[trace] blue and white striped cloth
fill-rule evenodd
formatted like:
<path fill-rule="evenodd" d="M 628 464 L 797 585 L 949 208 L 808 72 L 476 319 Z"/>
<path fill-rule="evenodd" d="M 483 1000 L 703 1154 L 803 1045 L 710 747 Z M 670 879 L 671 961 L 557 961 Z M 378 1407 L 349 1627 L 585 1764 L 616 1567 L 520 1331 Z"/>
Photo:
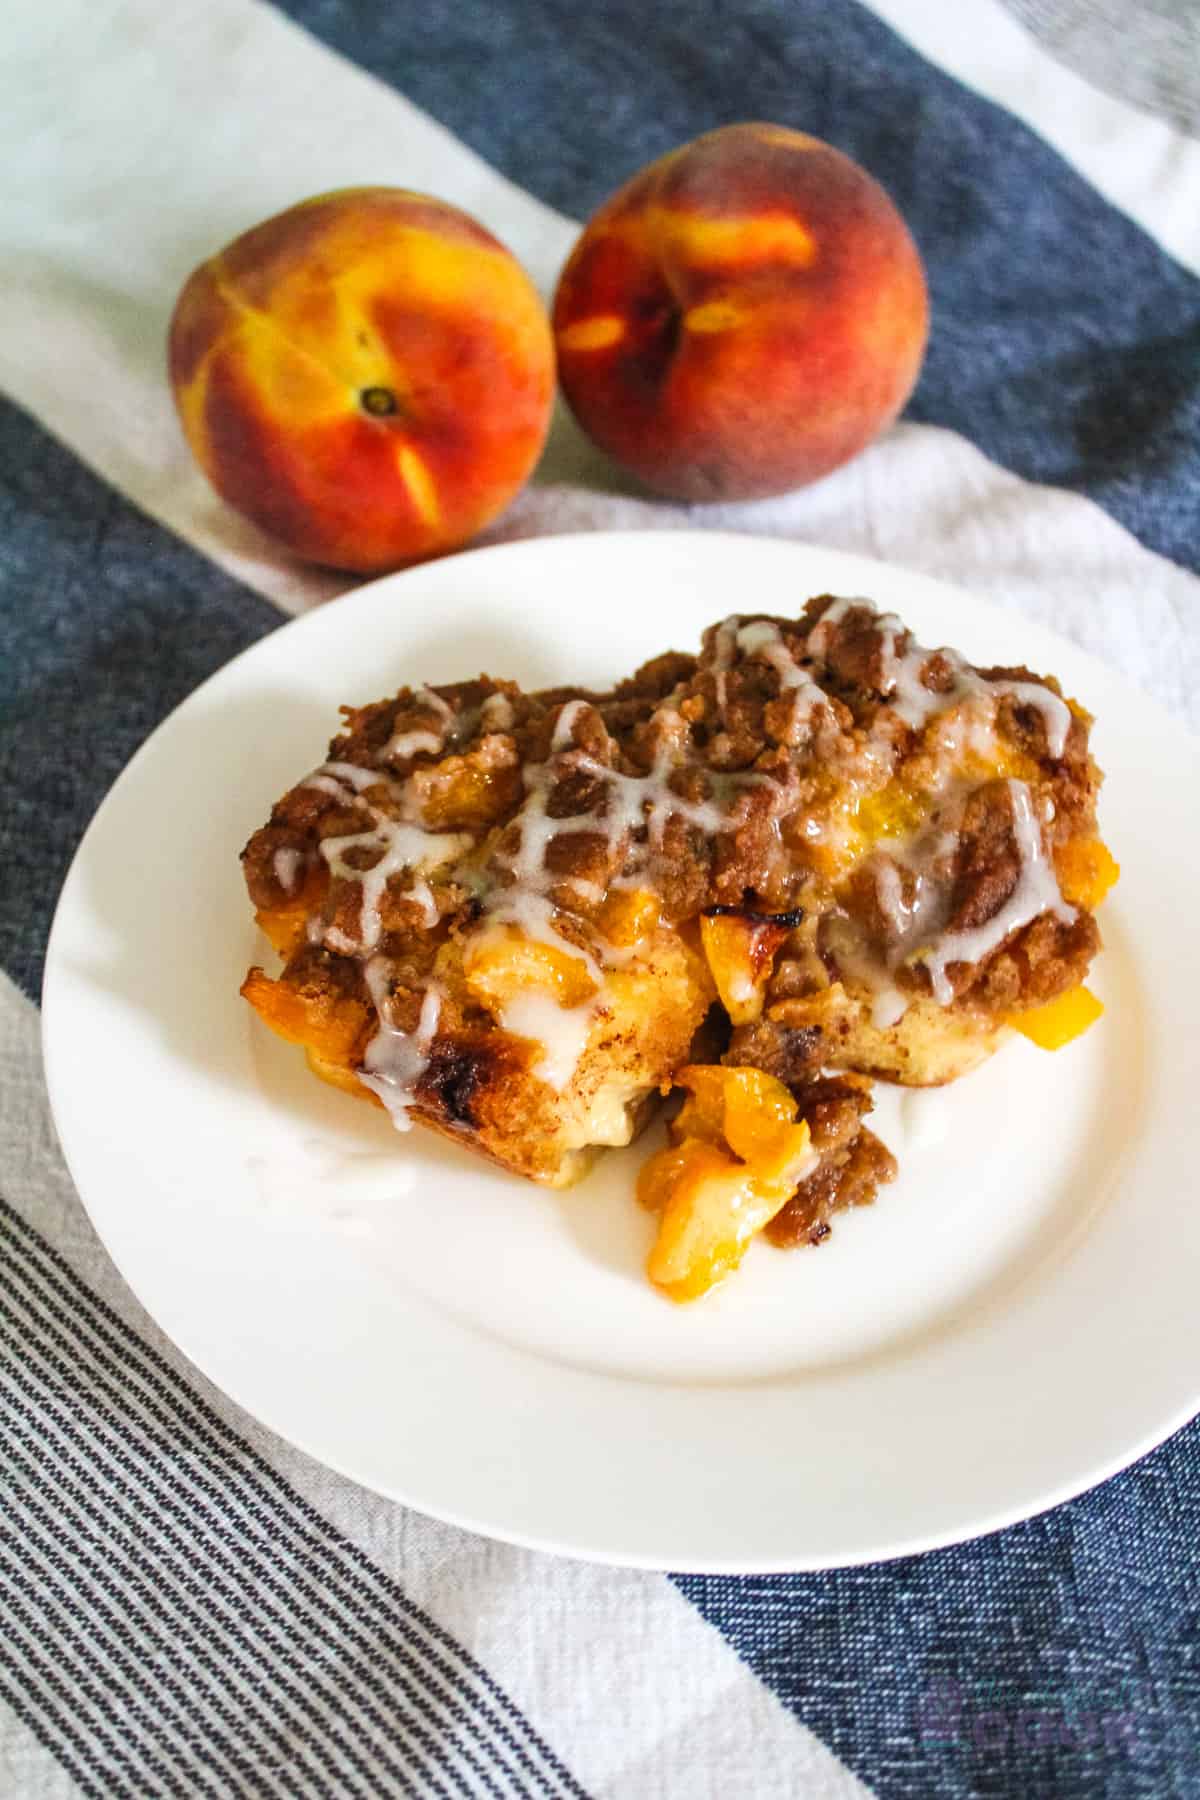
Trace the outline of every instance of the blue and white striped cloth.
<path fill-rule="evenodd" d="M 935 320 L 926 372 L 903 423 L 845 471 L 794 497 L 697 513 L 634 496 L 562 420 L 537 478 L 490 537 L 618 526 L 730 525 L 866 551 L 950 578 L 1074 637 L 1200 726 L 1200 18 L 1193 0 L 628 0 L 290 0 L 281 10 L 243 0 L 24 0 L 6 18 L 0 57 L 0 694 L 0 1484 L 0 1795 L 622 1796 L 1155 1796 L 1200 1794 L 1200 1429 L 1194 1424 L 1124 1475 L 1040 1519 L 967 1546 L 855 1571 L 751 1579 L 597 1569 L 479 1540 L 362 1492 L 269 1436 L 205 1383 L 142 1314 L 95 1240 L 58 1155 L 41 1082 L 36 1004 L 47 928 L 62 875 L 89 816 L 128 756 L 173 705 L 230 655 L 346 583 L 290 564 L 212 497 L 179 439 L 162 373 L 164 326 L 179 283 L 198 259 L 251 223 L 309 193 L 355 182 L 392 182 L 446 196 L 486 220 L 549 290 L 581 217 L 640 163 L 707 127 L 741 118 L 775 119 L 831 139 L 882 178 L 908 218 L 930 268 Z"/>

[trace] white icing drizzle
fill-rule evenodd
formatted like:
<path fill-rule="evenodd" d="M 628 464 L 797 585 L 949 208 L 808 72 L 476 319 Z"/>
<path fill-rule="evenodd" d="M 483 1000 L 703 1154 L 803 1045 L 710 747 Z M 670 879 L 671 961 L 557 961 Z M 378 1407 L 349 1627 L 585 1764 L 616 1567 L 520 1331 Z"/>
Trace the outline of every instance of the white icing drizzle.
<path fill-rule="evenodd" d="M 480 710 L 480 721 L 488 731 L 507 732 L 511 730 L 515 722 L 515 712 L 509 698 L 503 692 L 496 692 L 486 698 Z"/>
<path fill-rule="evenodd" d="M 908 633 L 902 621 L 893 613 L 878 615 L 876 623 L 879 632 L 883 683 L 881 690 L 901 719 L 914 728 L 920 728 L 936 713 L 947 710 L 966 695 L 959 692 L 957 679 L 949 692 L 935 693 L 924 684 L 921 675 L 931 653 L 913 640 L 902 654 L 898 648 L 898 641 Z"/>
<path fill-rule="evenodd" d="M 360 953 L 362 946 L 360 942 L 343 931 L 336 925 L 331 925 L 322 932 L 318 922 L 315 932 L 310 921 L 309 940 L 315 942 L 323 942 L 324 946 L 340 954 L 355 956 Z"/>
<path fill-rule="evenodd" d="M 954 852 L 956 832 L 939 828 L 910 847 L 899 843 L 889 846 L 890 858 L 878 858 L 875 867 L 876 890 L 881 910 L 891 926 L 896 940 L 898 961 L 904 960 L 918 946 L 929 941 L 940 929 L 949 898 L 948 886 L 936 880 L 931 872 L 931 864 Z M 910 877 L 907 899 L 897 863 L 904 864 Z"/>
<path fill-rule="evenodd" d="M 839 624 L 851 610 L 865 608 L 874 614 L 876 610 L 870 602 L 861 597 L 844 597 L 833 599 L 816 624 L 809 630 L 806 641 L 806 651 L 810 658 L 822 664 L 827 660 L 829 635 L 833 627 Z"/>
<path fill-rule="evenodd" d="M 370 825 L 365 831 L 326 838 L 317 846 L 333 877 L 360 884 L 360 919 L 357 939 L 335 924 L 322 931 L 317 921 L 309 920 L 308 941 L 318 942 L 343 955 L 368 955 L 377 947 L 382 931 L 380 904 L 391 878 L 407 868 L 418 874 L 445 865 L 472 845 L 469 833 L 431 833 L 410 817 L 392 818 L 363 798 L 366 789 L 383 785 L 405 813 L 411 808 L 407 784 L 399 786 L 380 771 L 345 762 L 326 762 L 303 783 L 361 811 Z M 419 903 L 427 924 L 435 924 L 440 915 L 429 884 L 420 878 L 403 897 Z M 368 868 L 359 868 L 347 860 L 350 851 L 380 853 Z"/>
<path fill-rule="evenodd" d="M 303 859 L 302 853 L 298 849 L 282 846 L 276 849 L 273 859 L 273 870 L 276 880 L 283 891 L 288 894 L 292 893 L 297 885 L 297 879 Z"/>
<path fill-rule="evenodd" d="M 558 907 L 550 900 L 550 889 L 568 887 L 584 900 L 604 898 L 598 885 L 573 876 L 560 883 L 545 866 L 546 849 L 553 840 L 564 833 L 600 836 L 614 853 L 624 839 L 645 828 L 648 849 L 660 849 L 669 818 L 675 814 L 712 833 L 729 824 L 726 814 L 713 802 L 690 802 L 674 793 L 669 784 L 670 766 L 663 761 L 646 776 L 629 776 L 580 751 L 571 750 L 569 768 L 585 771 L 604 785 L 603 803 L 585 814 L 559 819 L 548 816 L 546 804 L 564 765 L 538 764 L 525 771 L 526 797 L 516 821 L 520 828 L 519 846 L 507 859 L 515 880 L 511 886 L 497 888 L 484 904 L 488 919 L 493 925 L 512 924 L 531 938 L 566 950 L 583 962 L 598 986 L 603 976 L 594 956 L 561 932 Z M 632 953 L 599 939 L 605 962 L 613 965 L 630 960 Z M 646 859 L 635 852 L 622 879 L 624 885 L 636 885 L 635 875 Z"/>
<path fill-rule="evenodd" d="M 461 833 L 430 833 L 419 825 L 393 819 L 360 801 L 372 820 L 370 830 L 323 840 L 318 848 L 333 877 L 358 883 L 361 890 L 359 936 L 352 953 L 365 954 L 375 949 L 383 929 L 379 906 L 391 877 L 407 869 L 420 873 L 445 864 L 471 846 L 471 836 Z M 351 851 L 379 852 L 371 867 L 362 870 L 346 860 Z M 325 934 L 326 944 L 347 954 L 350 941 L 336 926 Z M 342 941 L 334 942 L 333 933 Z"/>
<path fill-rule="evenodd" d="M 828 659 L 830 630 L 855 609 L 869 612 L 879 633 L 882 678 L 880 692 L 903 722 L 918 730 L 937 716 L 976 696 L 989 702 L 1005 694 L 1040 713 L 1049 756 L 1057 761 L 1065 751 L 1073 716 L 1066 702 L 1041 682 L 1003 678 L 987 680 L 970 667 L 958 653 L 948 648 L 933 650 L 913 640 L 895 613 L 880 613 L 865 599 L 842 598 L 834 600 L 808 634 L 806 648 L 811 659 L 823 665 Z M 945 690 L 935 691 L 926 686 L 921 675 L 934 654 L 940 657 L 953 677 Z M 909 636 L 907 648 L 900 650 L 899 643 Z"/>
<path fill-rule="evenodd" d="M 457 720 L 452 708 L 428 686 L 421 686 L 415 692 L 414 699 L 426 709 L 434 713 L 438 721 L 436 728 L 420 727 L 392 736 L 381 755 L 387 760 L 397 760 L 409 758 L 420 752 L 439 754 L 445 746 L 447 736 Z"/>
<path fill-rule="evenodd" d="M 440 917 L 440 912 L 431 888 L 423 877 L 418 877 L 402 898 L 413 901 L 421 907 L 423 922 L 428 926 L 436 926 Z"/>
<path fill-rule="evenodd" d="M 394 785 L 387 775 L 378 770 L 342 762 L 329 762 L 322 765 L 305 779 L 300 785 L 323 793 L 345 805 L 359 804 L 361 794 L 368 788 L 382 785 L 395 793 Z"/>
<path fill-rule="evenodd" d="M 327 778 L 359 793 L 373 786 L 385 785 L 390 788 L 392 784 L 386 774 L 378 770 L 343 761 L 332 761 L 324 764 L 314 774 L 305 785 L 317 786 L 319 781 L 328 792 Z"/>
<path fill-rule="evenodd" d="M 503 1028 L 517 1036 L 537 1041 L 543 1053 L 533 1068 L 534 1075 L 560 1092 L 573 1077 L 588 1042 L 596 1015 L 595 1005 L 591 1001 L 572 1008 L 561 1008 L 552 995 L 531 991 L 511 997 L 504 1006 L 500 1018 Z"/>
<path fill-rule="evenodd" d="M 390 760 L 406 759 L 422 752 L 438 755 L 443 748 L 444 738 L 440 733 L 426 729 L 415 729 L 393 736 L 385 748 L 383 755 Z"/>
<path fill-rule="evenodd" d="M 1062 698 L 1040 683 L 1005 679 L 987 684 L 995 691 L 1011 695 L 1020 705 L 1032 707 L 1041 713 L 1047 742 L 1047 755 L 1056 760 L 1063 756 L 1070 731 L 1072 716 L 1069 705 Z"/>
<path fill-rule="evenodd" d="M 592 814 L 560 820 L 550 819 L 545 808 L 554 781 L 550 764 L 534 765 L 525 771 L 526 797 L 517 818 L 520 828 L 519 847 L 506 861 L 515 878 L 511 886 L 495 888 L 484 900 L 485 928 L 512 925 L 531 939 L 561 950 L 566 946 L 568 953 L 581 959 L 598 986 L 602 978 L 598 964 L 588 952 L 564 936 L 557 923 L 558 911 L 548 896 L 554 879 L 544 867 L 545 851 L 552 839 L 561 833 L 595 832 L 598 826 Z"/>
<path fill-rule="evenodd" d="M 569 877 L 562 884 L 577 894 L 582 901 L 595 905 L 600 905 L 606 897 L 607 890 L 603 885 L 580 877 Z"/>
<path fill-rule="evenodd" d="M 326 794 L 344 803 L 354 800 L 354 795 L 350 793 L 335 779 L 319 771 L 306 778 L 300 785 Z"/>
<path fill-rule="evenodd" d="M 946 972 L 953 963 L 977 963 L 997 948 L 1010 934 L 1028 925 L 1043 912 L 1051 913 L 1066 925 L 1076 918 L 1076 909 L 1064 901 L 1051 863 L 1046 854 L 1028 786 L 1022 781 L 1009 780 L 1014 839 L 1020 859 L 1019 878 L 1007 901 L 990 920 L 974 929 L 942 934 L 930 947 L 923 960 L 928 968 L 935 998 L 944 1006 L 953 1001 L 954 991 Z"/>
<path fill-rule="evenodd" d="M 614 845 L 624 833 L 636 831 L 644 822 L 650 844 L 659 849 L 670 817 L 676 814 L 705 831 L 716 832 L 728 824 L 727 815 L 711 801 L 691 802 L 676 794 L 669 784 L 671 766 L 664 760 L 658 762 L 647 776 L 628 776 L 581 754 L 576 765 L 609 783 L 603 820 L 592 819 L 591 830 L 601 832 Z"/>
<path fill-rule="evenodd" d="M 872 1022 L 883 1030 L 898 1022 L 913 997 L 896 986 L 893 976 L 902 965 L 920 962 L 928 970 L 934 998 L 944 1007 L 956 997 L 947 972 L 953 963 L 978 963 L 998 948 L 1010 934 L 1025 927 L 1046 911 L 1069 924 L 1077 914 L 1063 899 L 1052 864 L 1046 854 L 1028 785 L 1009 779 L 1013 835 L 1020 861 L 1018 879 L 1007 901 L 992 918 L 977 928 L 956 932 L 943 931 L 951 897 L 951 883 L 934 875 L 934 866 L 954 854 L 958 832 L 946 822 L 946 808 L 939 822 L 913 843 L 893 842 L 874 861 L 872 872 L 880 911 L 892 934 L 888 956 L 882 964 L 852 945 L 838 946 L 837 953 L 846 970 L 873 990 Z"/>
<path fill-rule="evenodd" d="M 741 615 L 732 614 L 718 626 L 715 634 L 712 666 L 715 674 L 715 694 L 719 711 L 723 716 L 727 701 L 727 677 L 735 656 L 737 635 L 741 622 Z"/>
<path fill-rule="evenodd" d="M 406 1131 L 411 1127 L 410 1109 L 420 1080 L 427 1068 L 440 1014 L 442 995 L 436 987 L 430 986 L 423 995 L 417 1029 L 410 1034 L 400 1030 L 394 1023 L 390 994 L 391 965 L 385 957 L 371 957 L 364 966 L 364 976 L 378 1015 L 379 1025 L 366 1050 L 359 1080 L 383 1101 L 397 1130 Z"/>
<path fill-rule="evenodd" d="M 878 1029 L 888 1029 L 899 1022 L 912 999 L 892 979 L 895 970 L 921 943 L 938 930 L 950 897 L 946 888 L 933 879 L 927 866 L 953 844 L 953 834 L 940 834 L 930 847 L 928 838 L 910 850 L 899 844 L 889 846 L 890 857 L 878 857 L 873 868 L 879 907 L 892 932 L 894 941 L 890 956 L 882 968 L 866 957 L 856 970 L 873 989 L 872 1022 Z M 908 897 L 897 862 L 904 862 L 910 875 Z"/>
<path fill-rule="evenodd" d="M 569 746 L 574 740 L 574 731 L 579 718 L 585 713 L 593 710 L 586 700 L 576 699 L 566 703 L 562 708 L 555 725 L 551 746 L 553 752 L 561 751 Z"/>
<path fill-rule="evenodd" d="M 909 997 L 893 983 L 889 981 L 877 985 L 871 1008 L 871 1023 L 876 1030 L 886 1031 L 899 1023 L 908 1009 Z"/>
<path fill-rule="evenodd" d="M 741 625 L 741 615 L 732 613 L 717 628 L 714 638 L 713 668 L 719 671 L 728 670 L 732 665 L 735 654 L 738 630 Z"/>
<path fill-rule="evenodd" d="M 792 696 L 791 730 L 795 732 L 807 723 L 816 705 L 828 705 L 827 697 L 808 671 L 796 660 L 777 625 L 767 620 L 760 620 L 741 627 L 736 634 L 737 649 L 750 656 L 757 656 L 773 668 L 779 680 L 781 693 L 790 692 Z"/>

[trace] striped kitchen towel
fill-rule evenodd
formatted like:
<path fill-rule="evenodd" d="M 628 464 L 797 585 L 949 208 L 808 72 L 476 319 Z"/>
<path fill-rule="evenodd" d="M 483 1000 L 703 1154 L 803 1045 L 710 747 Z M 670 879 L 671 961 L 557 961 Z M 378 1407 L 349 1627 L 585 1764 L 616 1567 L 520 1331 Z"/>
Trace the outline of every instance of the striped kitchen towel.
<path fill-rule="evenodd" d="M 271 1437 L 203 1381 L 142 1314 L 94 1238 L 58 1154 L 41 1079 L 36 1005 L 48 924 L 62 878 L 88 817 L 134 748 L 200 679 L 292 613 L 345 589 L 345 580 L 293 565 L 214 499 L 181 444 L 162 374 L 164 324 L 182 277 L 217 244 L 303 195 L 356 182 L 392 182 L 444 195 L 487 221 L 549 290 L 582 217 L 640 163 L 716 123 L 771 119 L 829 138 L 881 178 L 909 220 L 930 268 L 935 324 L 926 370 L 902 424 L 818 487 L 782 499 L 694 511 L 634 496 L 562 419 L 536 478 L 489 538 L 619 526 L 731 526 L 865 551 L 949 578 L 1073 637 L 1200 726 L 1200 19 L 1192 0 L 668 0 L 583 7 L 565 0 L 293 0 L 281 9 L 244 0 L 30 0 L 7 17 L 0 54 L 0 526 L 0 1234 L 0 1482 L 0 1795 L 268 1795 L 923 1796 L 1200 1794 L 1200 1673 L 1197 1665 L 1200 1430 L 1191 1426 L 1125 1474 L 1048 1515 L 976 1543 L 884 1565 L 811 1575 L 676 1577 L 583 1566 L 481 1540 L 363 1492 Z"/>

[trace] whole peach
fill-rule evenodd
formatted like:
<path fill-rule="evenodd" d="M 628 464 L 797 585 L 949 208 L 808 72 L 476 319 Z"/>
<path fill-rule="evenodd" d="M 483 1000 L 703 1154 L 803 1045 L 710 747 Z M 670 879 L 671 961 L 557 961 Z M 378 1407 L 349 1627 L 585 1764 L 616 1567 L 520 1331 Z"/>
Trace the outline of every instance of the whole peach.
<path fill-rule="evenodd" d="M 355 571 L 379 572 L 462 545 L 511 500 L 532 470 L 546 437 L 554 389 L 553 345 L 546 313 L 528 277 L 507 249 L 471 217 L 447 203 L 405 190 L 376 187 L 341 190 L 303 202 L 249 230 L 191 274 L 176 304 L 169 335 L 169 374 L 182 426 L 196 459 L 224 499 L 303 558 Z"/>
<path fill-rule="evenodd" d="M 571 409 L 593 440 L 653 489 L 688 501 L 773 495 L 815 480 L 854 456 L 896 417 L 916 382 L 928 330 L 928 303 L 921 257 L 898 211 L 875 180 L 854 161 L 822 141 L 783 127 L 750 122 L 714 130 L 647 166 L 607 201 L 591 219 L 560 276 L 553 312 L 560 381 Z"/>

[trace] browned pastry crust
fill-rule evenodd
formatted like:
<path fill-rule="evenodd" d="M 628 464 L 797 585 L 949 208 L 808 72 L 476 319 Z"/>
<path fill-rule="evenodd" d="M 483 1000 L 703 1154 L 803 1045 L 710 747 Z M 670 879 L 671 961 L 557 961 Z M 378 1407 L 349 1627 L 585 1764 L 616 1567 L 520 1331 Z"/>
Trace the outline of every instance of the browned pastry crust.
<path fill-rule="evenodd" d="M 800 1116 L 808 1122 L 818 1165 L 766 1227 L 766 1236 L 779 1247 L 817 1246 L 830 1236 L 832 1215 L 847 1208 L 871 1204 L 879 1187 L 893 1180 L 898 1169 L 892 1153 L 862 1122 L 872 1108 L 869 1081 L 859 1075 L 816 1077 L 798 1092 Z"/>
<path fill-rule="evenodd" d="M 275 979 L 253 968 L 242 991 L 270 1026 L 303 1047 L 321 1077 L 457 1139 L 511 1170 L 557 1186 L 576 1179 L 600 1146 L 628 1141 L 683 1062 L 716 995 L 731 1005 L 702 916 L 774 921 L 766 958 L 760 933 L 747 1003 L 726 1056 L 780 1075 L 828 1139 L 820 1166 L 771 1228 L 777 1241 L 814 1241 L 838 1206 L 856 1203 L 891 1173 L 888 1155 L 860 1122 L 868 1103 L 862 1083 L 812 1085 L 831 1071 L 859 1071 L 921 1086 L 951 1080 L 993 1051 L 1012 1016 L 1077 986 L 1100 942 L 1084 880 L 1100 776 L 1088 753 L 1089 716 L 1028 669 L 975 669 L 949 652 L 920 650 L 899 622 L 861 602 L 817 597 L 793 620 L 744 615 L 708 629 L 699 657 L 668 651 L 605 695 L 564 688 L 532 694 L 485 676 L 348 709 L 325 763 L 284 795 L 242 853 L 250 897 L 285 966 Z"/>

